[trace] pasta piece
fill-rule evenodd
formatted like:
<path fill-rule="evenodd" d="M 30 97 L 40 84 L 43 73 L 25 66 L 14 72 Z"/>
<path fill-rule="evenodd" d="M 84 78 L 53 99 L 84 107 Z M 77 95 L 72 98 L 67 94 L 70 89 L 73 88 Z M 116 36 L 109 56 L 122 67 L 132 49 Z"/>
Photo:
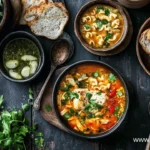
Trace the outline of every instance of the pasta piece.
<path fill-rule="evenodd" d="M 111 27 L 106 26 L 108 25 L 104 25 L 98 30 L 101 31 L 110 31 L 111 29 Z"/>
<path fill-rule="evenodd" d="M 98 15 L 98 18 L 101 20 L 107 20 L 109 23 L 110 19 L 108 16 L 104 15 Z"/>
<path fill-rule="evenodd" d="M 99 41 L 98 42 L 99 46 L 102 46 L 104 42 L 104 38 L 100 35 L 99 37 Z"/>
<path fill-rule="evenodd" d="M 109 17 L 110 20 L 116 19 L 117 18 L 117 14 L 110 12 Z"/>
<path fill-rule="evenodd" d="M 79 120 L 77 120 L 76 123 L 79 130 L 82 131 L 84 130 L 84 126 L 81 124 Z"/>
<path fill-rule="evenodd" d="M 82 22 L 85 23 L 89 21 L 90 23 L 92 21 L 91 16 L 86 16 L 82 18 Z"/>
<path fill-rule="evenodd" d="M 89 40 L 89 44 L 95 46 L 95 44 L 94 40 Z"/>
<path fill-rule="evenodd" d="M 83 30 L 86 31 L 90 31 L 92 29 L 90 28 L 86 28 L 84 25 Z"/>
<path fill-rule="evenodd" d="M 118 28 L 120 24 L 120 20 L 118 19 L 114 20 L 111 24 L 111 26 L 115 29 L 117 29 Z"/>
<path fill-rule="evenodd" d="M 94 9 L 91 13 L 91 15 L 95 15 L 94 16 L 96 15 L 96 11 Z"/>
<path fill-rule="evenodd" d="M 115 33 L 117 34 L 113 35 L 113 38 L 109 39 L 108 42 L 112 42 L 117 40 L 117 39 L 120 35 L 120 33 Z"/>
<path fill-rule="evenodd" d="M 87 32 L 85 36 L 87 39 L 88 39 L 93 36 L 91 32 Z"/>
<path fill-rule="evenodd" d="M 107 119 L 102 119 L 100 120 L 101 124 L 106 124 L 110 121 Z"/>
<path fill-rule="evenodd" d="M 92 77 L 91 76 L 88 80 L 89 84 L 93 85 L 91 86 L 98 85 L 98 83 L 96 79 Z"/>

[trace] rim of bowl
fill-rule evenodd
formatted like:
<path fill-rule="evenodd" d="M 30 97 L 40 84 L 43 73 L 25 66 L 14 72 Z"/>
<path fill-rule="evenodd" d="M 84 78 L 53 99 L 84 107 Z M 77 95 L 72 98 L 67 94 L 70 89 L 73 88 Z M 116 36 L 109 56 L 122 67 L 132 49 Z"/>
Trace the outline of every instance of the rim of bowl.
<path fill-rule="evenodd" d="M 84 61 L 79 61 L 71 65 L 64 70 L 58 77 L 54 85 L 54 87 L 52 93 L 52 102 L 53 108 L 57 118 L 61 124 L 67 131 L 73 135 L 83 138 L 90 139 L 97 139 L 105 137 L 111 134 L 118 129 L 121 124 L 124 120 L 128 111 L 129 105 L 129 94 L 127 86 L 124 79 L 123 78 L 118 71 L 106 63 L 102 62 L 103 61 L 87 60 L 82 60 Z M 57 92 L 60 81 L 64 76 L 67 72 L 76 66 L 83 64 L 88 64 L 86 63 L 90 63 L 102 65 L 113 71 L 119 78 L 123 85 L 125 89 L 126 93 L 126 105 L 125 110 L 121 117 L 115 125 L 111 128 L 105 132 L 101 133 L 102 134 L 92 135 L 85 135 L 79 132 L 77 132 L 66 125 L 64 120 L 60 114 L 57 107 L 57 102 L 56 100 Z"/>
<path fill-rule="evenodd" d="M 125 13 L 124 12 L 123 8 L 116 2 L 112 1 L 105 0 L 107 1 L 99 0 L 95 0 L 88 2 L 80 8 L 80 9 L 75 18 L 74 27 L 75 33 L 76 35 L 83 47 L 89 50 L 98 51 L 96 52 L 101 51 L 109 51 L 113 50 L 119 46 L 120 46 L 127 36 L 128 31 L 129 27 L 128 20 Z M 117 43 L 112 46 L 108 48 L 95 48 L 88 44 L 83 38 L 81 33 L 80 32 L 79 26 L 78 22 L 79 22 L 83 14 L 86 10 L 92 6 L 96 5 L 98 4 L 103 4 L 108 5 L 112 7 L 117 8 L 123 17 L 124 19 L 124 30 L 121 37 Z"/>
<path fill-rule="evenodd" d="M 7 19 L 9 12 L 9 1 L 7 0 L 2 0 L 3 4 L 3 10 L 4 8 L 3 12 L 4 14 L 0 23 L 0 28 L 4 28 L 3 27 L 7 21 Z"/>
<path fill-rule="evenodd" d="M 26 35 L 32 39 L 29 39 L 30 40 L 38 47 L 40 54 L 40 61 L 39 65 L 37 69 L 38 69 L 35 74 L 28 78 L 27 79 L 19 80 L 11 78 L 10 76 L 5 73 L 4 72 L 0 66 L 0 73 L 7 79 L 14 82 L 23 83 L 28 82 L 34 79 L 38 76 L 42 69 L 44 65 L 45 59 L 44 51 L 42 46 L 39 40 L 33 35 L 25 31 L 14 31 L 16 32 L 12 32 L 5 36 L 5 38 L 1 41 L 0 45 L 0 49 L 1 47 L 6 40 L 14 35 L 15 35 L 19 34 L 20 36 L 18 37 L 8 41 L 7 43 L 8 43 L 13 40 L 16 39 L 20 38 L 25 38 L 23 37 L 21 37 L 21 35 Z M 2 50 L 3 52 L 4 50 L 4 46 Z M 25 37 L 26 38 L 24 39 L 28 39 L 28 38 Z M 3 57 L 2 55 L 1 57 Z M 3 64 L 3 61 L 2 62 Z"/>

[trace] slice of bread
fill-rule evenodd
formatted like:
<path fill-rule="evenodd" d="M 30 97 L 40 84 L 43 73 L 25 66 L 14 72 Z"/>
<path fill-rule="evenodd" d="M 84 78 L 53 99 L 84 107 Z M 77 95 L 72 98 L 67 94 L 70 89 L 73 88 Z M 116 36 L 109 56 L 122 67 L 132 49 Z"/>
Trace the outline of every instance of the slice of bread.
<path fill-rule="evenodd" d="M 140 44 L 145 52 L 150 55 L 150 28 L 146 30 L 141 34 L 141 36 L 139 40 Z"/>
<path fill-rule="evenodd" d="M 34 33 L 39 36 L 43 36 L 53 40 L 58 38 L 62 33 L 64 28 L 68 21 L 69 17 L 68 12 L 65 6 L 62 2 L 58 2 L 54 3 L 52 2 L 48 2 L 50 3 L 44 4 L 44 3 L 39 6 L 31 7 L 26 11 L 24 19 L 26 20 L 32 31 Z"/>
<path fill-rule="evenodd" d="M 21 0 L 22 2 L 22 6 L 23 10 L 22 8 L 22 14 L 20 19 L 19 24 L 23 25 L 27 25 L 27 23 L 24 19 L 24 15 L 26 11 L 27 8 L 34 6 L 38 6 L 42 3 L 46 3 L 49 1 L 47 0 Z M 49 0 L 51 1 L 53 0 Z"/>

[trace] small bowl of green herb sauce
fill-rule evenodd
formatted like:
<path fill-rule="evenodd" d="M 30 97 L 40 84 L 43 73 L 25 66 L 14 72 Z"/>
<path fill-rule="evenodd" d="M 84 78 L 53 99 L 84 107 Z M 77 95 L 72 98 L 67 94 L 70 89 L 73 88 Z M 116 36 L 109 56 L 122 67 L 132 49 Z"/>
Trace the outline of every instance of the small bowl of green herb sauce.
<path fill-rule="evenodd" d="M 45 57 L 44 56 L 44 52 L 42 47 L 40 43 L 37 39 L 37 38 L 33 36 L 33 35 L 23 31 L 16 31 L 18 32 L 13 32 L 6 36 L 0 45 L 0 72 L 1 72 L 3 76 L 12 81 L 17 82 L 25 82 L 33 80 L 40 72 L 44 64 Z"/>

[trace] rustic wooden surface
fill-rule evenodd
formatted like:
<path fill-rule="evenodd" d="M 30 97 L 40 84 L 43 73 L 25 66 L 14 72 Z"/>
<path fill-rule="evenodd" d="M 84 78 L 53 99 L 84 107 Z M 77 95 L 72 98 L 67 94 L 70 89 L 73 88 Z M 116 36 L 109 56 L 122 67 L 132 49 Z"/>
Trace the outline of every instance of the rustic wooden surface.
<path fill-rule="evenodd" d="M 144 71 L 140 65 L 137 58 L 136 53 L 136 39 L 139 29 L 143 23 L 150 15 L 150 5 L 145 7 L 141 9 L 133 10 L 128 9 L 131 19 L 133 23 L 134 30 L 134 34 L 129 46 L 127 47 L 125 51 L 117 55 L 108 57 L 99 57 L 91 54 L 84 49 L 79 42 L 74 33 L 73 26 L 75 16 L 80 7 L 85 3 L 91 0 L 64 0 L 70 13 L 70 19 L 68 24 L 65 30 L 72 36 L 75 46 L 75 52 L 72 58 L 66 65 L 81 60 L 100 60 L 105 62 L 111 65 L 122 73 L 126 77 L 128 81 L 131 85 L 132 90 L 134 91 L 133 95 L 130 100 L 130 108 L 127 117 L 119 129 L 112 135 L 103 139 L 95 140 L 91 141 L 72 136 L 62 131 L 51 125 L 42 118 L 39 112 L 32 109 L 28 113 L 28 117 L 31 121 L 31 123 L 39 123 L 39 131 L 42 131 L 44 133 L 45 145 L 47 147 L 51 150 L 145 150 L 146 142 L 140 143 L 134 143 L 132 138 L 138 137 L 147 138 L 150 132 L 150 117 L 147 110 L 148 104 L 150 100 L 150 78 Z M 38 37 L 42 44 L 45 51 L 46 57 L 46 62 L 42 72 L 38 78 L 32 83 L 21 84 L 10 82 L 0 75 L 0 95 L 3 94 L 6 100 L 5 105 L 9 108 L 15 107 L 20 108 L 22 103 L 26 103 L 28 98 L 28 87 L 33 86 L 36 96 L 39 91 L 50 69 L 49 53 L 53 42 L 47 39 L 42 37 Z M 18 29 L 30 31 L 28 27 L 21 27 Z M 27 148 L 27 150 L 33 149 L 32 148 Z"/>

